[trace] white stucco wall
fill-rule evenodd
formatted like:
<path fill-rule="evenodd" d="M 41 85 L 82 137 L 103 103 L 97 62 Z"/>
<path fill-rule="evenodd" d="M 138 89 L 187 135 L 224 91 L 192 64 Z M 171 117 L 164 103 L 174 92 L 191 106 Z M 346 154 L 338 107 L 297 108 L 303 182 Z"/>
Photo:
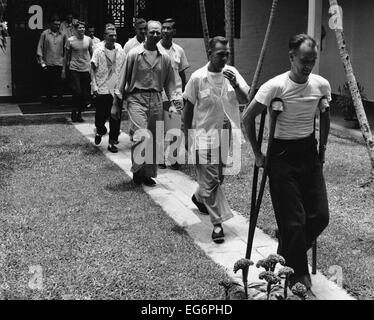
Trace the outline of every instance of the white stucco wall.
<path fill-rule="evenodd" d="M 0 48 L 0 96 L 4 97 L 7 96 L 12 96 L 12 85 L 11 64 L 11 42 L 10 44 L 11 38 L 7 36 L 7 48 L 5 54 Z"/>
<path fill-rule="evenodd" d="M 279 2 L 276 16 L 271 34 L 269 46 L 263 67 L 260 80 L 260 84 L 279 73 L 284 72 L 289 69 L 288 50 L 288 40 L 293 34 L 305 32 L 307 28 L 308 0 L 283 0 Z M 237 68 L 250 85 L 251 84 L 265 34 L 271 8 L 272 0 L 243 0 L 241 6 L 241 38 L 235 40 L 235 59 Z M 190 76 L 191 72 L 204 65 L 207 61 L 203 39 L 186 39 L 176 38 L 175 42 L 179 44 L 184 48 L 191 67 L 187 72 L 187 76 Z"/>
<path fill-rule="evenodd" d="M 374 101 L 374 75 L 372 61 L 374 54 L 374 43 L 371 36 L 374 29 L 374 21 L 373 17 L 374 7 L 374 1 L 370 0 L 362 0 L 358 1 L 352 0 L 339 0 L 339 4 L 343 10 L 343 25 L 345 37 L 351 60 L 356 78 L 364 87 L 368 100 Z M 328 28 L 328 22 L 329 18 L 328 9 L 328 1 L 324 1 L 323 17 L 323 21 L 327 34 L 321 54 L 321 72 L 330 82 L 334 93 L 338 93 L 338 86 L 344 83 L 346 79 L 344 68 L 340 58 L 336 39 L 334 31 Z"/>

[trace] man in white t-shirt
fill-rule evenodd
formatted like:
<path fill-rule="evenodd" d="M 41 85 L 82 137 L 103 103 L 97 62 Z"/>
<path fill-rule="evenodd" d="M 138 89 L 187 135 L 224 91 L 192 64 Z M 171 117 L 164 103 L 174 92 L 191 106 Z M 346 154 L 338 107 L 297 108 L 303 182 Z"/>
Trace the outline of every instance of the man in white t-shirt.
<path fill-rule="evenodd" d="M 77 35 L 67 39 L 65 51 L 65 62 L 62 73 L 64 78 L 66 78 L 66 73 L 69 69 L 69 75 L 73 96 L 73 107 L 71 115 L 72 122 L 83 122 L 82 114 L 81 114 L 84 109 L 90 102 L 90 63 L 93 52 L 93 48 L 92 39 L 85 35 L 85 23 L 81 21 L 78 21 L 75 26 Z"/>
<path fill-rule="evenodd" d="M 163 107 L 164 111 L 174 112 L 177 122 L 181 122 L 183 107 L 183 93 L 186 83 L 186 76 L 185 71 L 189 66 L 185 53 L 182 47 L 172 41 L 176 33 L 176 23 L 174 19 L 168 18 L 163 21 L 162 26 L 162 37 L 158 45 L 159 49 L 165 51 L 169 56 L 171 60 L 175 76 L 176 96 L 176 106 L 171 106 L 166 94 L 163 91 Z M 178 141 L 182 141 L 174 136 L 174 147 L 175 151 L 179 149 Z M 178 170 L 180 166 L 178 162 L 173 162 L 170 167 L 175 170 Z M 171 157 L 165 156 L 169 158 L 174 158 L 170 161 L 175 161 L 178 155 L 175 154 Z M 166 168 L 166 164 L 160 164 L 159 168 Z M 177 128 L 171 128 L 174 129 L 181 129 L 181 127 Z"/>
<path fill-rule="evenodd" d="M 196 167 L 198 188 L 192 198 L 193 202 L 202 214 L 209 214 L 213 226 L 212 239 L 216 244 L 224 242 L 223 222 L 233 217 L 232 212 L 221 187 L 223 181 L 222 166 L 225 161 L 223 157 L 228 148 L 228 141 L 221 143 L 223 141 L 222 132 L 225 116 L 229 119 L 234 130 L 239 133 L 238 140 L 241 140 L 239 105 L 248 103 L 248 96 L 249 86 L 234 67 L 226 65 L 230 52 L 228 41 L 223 37 L 214 37 L 209 44 L 209 63 L 193 73 L 186 86 L 183 96 L 185 100 L 184 121 L 184 130 L 194 129 L 194 143 L 193 147 L 196 151 Z"/>
<path fill-rule="evenodd" d="M 123 48 L 125 55 L 127 55 L 131 49 L 132 49 L 144 43 L 146 37 L 147 31 L 147 24 L 146 20 L 142 18 L 138 18 L 135 22 L 134 26 L 135 30 L 135 36 L 127 41 Z"/>
<path fill-rule="evenodd" d="M 278 116 L 273 145 L 269 159 L 269 180 L 271 196 L 279 231 L 279 242 L 278 253 L 284 257 L 287 265 L 294 269 L 295 273 L 290 280 L 290 287 L 297 282 L 304 284 L 309 290 L 308 294 L 312 299 L 314 295 L 311 289 L 312 284 L 308 268 L 307 251 L 318 236 L 328 226 L 329 212 L 326 188 L 322 170 L 323 156 L 326 146 L 330 127 L 329 108 L 320 100 L 324 98 L 331 101 L 331 90 L 329 82 L 322 77 L 311 73 L 317 58 L 317 46 L 315 40 L 305 34 L 300 34 L 291 38 L 289 42 L 289 55 L 291 67 L 289 71 L 275 77 L 261 86 L 249 107 L 249 111 L 243 120 L 258 166 L 264 166 L 264 156 L 258 146 L 255 129 L 255 119 L 265 108 L 269 107 L 274 98 L 282 99 L 284 106 L 284 111 Z M 317 143 L 314 132 L 314 124 L 316 112 L 320 110 L 322 136 L 318 152 L 316 147 Z"/>

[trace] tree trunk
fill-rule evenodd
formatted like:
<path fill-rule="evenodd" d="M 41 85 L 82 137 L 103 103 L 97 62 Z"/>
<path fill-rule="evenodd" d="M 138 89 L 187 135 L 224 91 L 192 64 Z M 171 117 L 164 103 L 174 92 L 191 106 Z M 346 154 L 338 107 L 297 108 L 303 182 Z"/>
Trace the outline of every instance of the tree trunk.
<path fill-rule="evenodd" d="M 263 63 L 267 49 L 273 22 L 275 17 L 278 0 L 273 0 L 270 15 L 266 32 L 262 47 L 259 58 L 255 73 L 252 82 L 249 95 L 249 101 L 251 101 L 254 97 L 255 91 L 258 84 L 259 79 Z M 243 115 L 243 121 L 245 121 L 248 111 L 248 107 L 244 110 Z"/>
<path fill-rule="evenodd" d="M 200 8 L 201 20 L 203 32 L 205 46 L 206 50 L 206 54 L 209 61 L 209 53 L 208 55 L 209 47 L 209 32 L 206 14 L 205 0 L 199 0 Z"/>
<path fill-rule="evenodd" d="M 368 186 L 374 182 L 374 143 L 372 134 L 370 128 L 363 105 L 360 93 L 358 88 L 356 79 L 353 70 L 345 39 L 342 25 L 343 21 L 338 21 L 336 29 L 334 28 L 338 45 L 339 50 L 341 59 L 345 69 L 346 75 L 348 81 L 349 87 L 357 116 L 365 143 L 366 143 L 367 149 L 371 163 L 371 173 L 369 182 L 362 186 Z M 330 13 L 335 14 L 335 18 L 342 20 L 338 10 L 331 10 Z M 337 0 L 329 0 L 330 7 L 334 6 L 338 6 Z"/>
<path fill-rule="evenodd" d="M 225 30 L 226 38 L 228 39 L 230 48 L 230 55 L 229 64 L 232 66 L 236 65 L 235 64 L 235 11 L 234 0 L 225 0 Z"/>

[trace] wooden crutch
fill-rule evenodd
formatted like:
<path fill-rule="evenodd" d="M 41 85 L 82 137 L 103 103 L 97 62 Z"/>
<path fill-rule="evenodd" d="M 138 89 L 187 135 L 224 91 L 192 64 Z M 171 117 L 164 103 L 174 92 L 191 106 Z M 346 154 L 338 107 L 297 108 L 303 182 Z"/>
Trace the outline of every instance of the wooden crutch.
<path fill-rule="evenodd" d="M 252 190 L 252 199 L 250 216 L 248 237 L 246 254 L 246 258 L 250 260 L 253 243 L 253 240 L 259 212 L 262 201 L 268 173 L 269 162 L 269 158 L 274 137 L 275 130 L 276 126 L 276 122 L 279 115 L 283 110 L 283 102 L 279 99 L 274 99 L 271 104 L 270 111 L 270 126 L 268 142 L 261 182 L 258 194 L 258 197 L 256 197 L 257 185 L 257 176 L 256 179 L 256 185 Z M 259 169 L 255 163 L 254 168 L 254 175 L 257 174 Z M 264 114 L 262 114 L 261 122 L 264 121 Z M 261 129 L 261 124 L 260 125 L 260 131 Z"/>

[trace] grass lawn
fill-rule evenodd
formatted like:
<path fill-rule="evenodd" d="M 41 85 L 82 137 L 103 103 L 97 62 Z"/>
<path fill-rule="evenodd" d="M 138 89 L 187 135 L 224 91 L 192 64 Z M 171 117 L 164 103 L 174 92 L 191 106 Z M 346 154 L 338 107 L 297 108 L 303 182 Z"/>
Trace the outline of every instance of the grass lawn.
<path fill-rule="evenodd" d="M 184 230 L 176 225 L 161 209 L 114 164 L 82 136 L 62 117 L 49 117 L 37 121 L 0 119 L 0 299 L 215 299 L 223 299 L 223 289 L 217 284 L 227 277 L 225 271 L 206 256 L 191 240 Z M 37 270 L 42 271 L 40 279 Z"/>
<path fill-rule="evenodd" d="M 343 287 L 351 294 L 359 299 L 374 299 L 374 188 L 365 189 L 358 187 L 369 178 L 370 164 L 365 146 L 337 136 L 331 135 L 326 153 L 326 161 L 324 169 L 329 199 L 330 217 L 330 222 L 328 227 L 318 239 L 318 269 L 329 278 L 336 276 L 336 266 L 341 267 L 343 272 Z M 248 144 L 244 144 L 242 152 L 242 169 L 239 175 L 226 177 L 223 187 L 232 208 L 249 217 L 250 207 L 250 197 L 252 185 L 253 156 Z M 276 224 L 268 189 L 266 189 L 258 221 L 258 227 L 273 237 Z M 185 173 L 195 177 L 194 170 L 186 165 L 183 169 Z M 265 144 L 263 150 L 267 150 Z"/>

